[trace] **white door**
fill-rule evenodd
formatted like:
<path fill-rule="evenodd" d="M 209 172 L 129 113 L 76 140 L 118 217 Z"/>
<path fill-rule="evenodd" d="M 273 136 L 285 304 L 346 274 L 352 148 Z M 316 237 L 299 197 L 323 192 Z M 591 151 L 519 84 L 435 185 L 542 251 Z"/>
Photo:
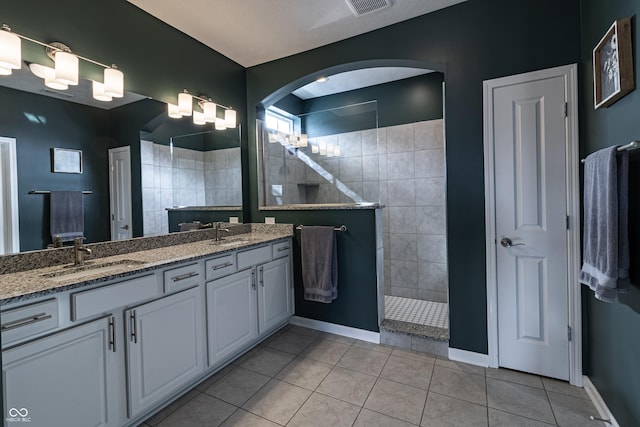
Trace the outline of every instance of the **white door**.
<path fill-rule="evenodd" d="M 492 147 L 494 206 L 494 227 L 495 278 L 497 289 L 498 366 L 568 380 L 570 375 L 568 257 L 567 149 L 568 145 L 567 116 L 567 80 L 565 75 L 557 74 L 548 76 L 536 76 L 508 81 L 501 85 L 494 81 L 488 104 L 493 132 L 488 142 Z"/>
<path fill-rule="evenodd" d="M 130 146 L 109 149 L 109 157 L 110 177 L 109 181 L 110 187 L 111 240 L 120 240 L 127 239 L 132 237 L 131 187 L 131 173 Z"/>
<path fill-rule="evenodd" d="M 12 138 L 8 138 L 0 137 L 0 255 L 19 252 L 19 231 L 17 181 L 17 169 L 16 140 Z"/>

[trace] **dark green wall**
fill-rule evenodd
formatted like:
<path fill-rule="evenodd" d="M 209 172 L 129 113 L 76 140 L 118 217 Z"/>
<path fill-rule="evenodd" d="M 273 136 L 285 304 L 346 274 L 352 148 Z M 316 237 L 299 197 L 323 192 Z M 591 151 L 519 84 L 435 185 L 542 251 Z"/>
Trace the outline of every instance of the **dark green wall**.
<path fill-rule="evenodd" d="M 640 215 L 640 152 L 630 154 L 630 180 L 629 185 L 630 209 L 629 216 L 632 288 L 630 294 L 621 294 L 618 302 L 609 304 L 596 300 L 588 289 L 583 287 L 583 304 L 584 334 L 585 372 L 595 385 L 621 426 L 640 426 L 640 270 L 640 225 L 638 219 Z M 638 119 L 640 108 L 640 91 L 636 90 L 606 109 L 593 110 L 593 95 L 592 50 L 614 21 L 624 17 L 632 17 L 632 38 L 636 89 L 640 83 L 638 76 L 639 70 L 637 64 L 640 57 L 640 37 L 637 29 L 640 4 L 637 0 L 582 0 L 582 59 L 580 73 L 582 77 L 581 134 L 582 156 L 607 146 L 625 144 L 633 140 L 640 140 L 640 125 Z"/>
<path fill-rule="evenodd" d="M 279 60 L 249 68 L 247 72 L 247 101 L 249 123 L 255 119 L 255 106 L 272 103 L 287 93 L 312 81 L 320 75 L 371 66 L 388 65 L 421 66 L 445 73 L 446 88 L 447 202 L 450 320 L 450 347 L 487 354 L 485 247 L 482 105 L 482 80 L 578 62 L 580 57 L 580 29 L 579 0 L 556 1 L 552 0 L 471 0 L 452 7 L 343 41 Z M 256 149 L 249 143 L 250 180 L 257 183 Z M 251 187 L 251 219 L 259 215 L 257 188 Z M 249 127 L 249 141 L 255 140 L 255 127 Z"/>
<path fill-rule="evenodd" d="M 0 135 L 16 138 L 18 171 L 18 196 L 20 239 L 20 251 L 44 249 L 52 240 L 50 234 L 49 195 L 28 195 L 29 190 L 91 190 L 94 194 L 84 196 L 85 235 L 89 241 L 102 241 L 110 239 L 108 168 L 107 144 L 108 140 L 108 113 L 104 110 L 10 89 L 0 87 Z M 51 151 L 53 147 L 83 150 L 83 174 L 52 173 L 51 168 Z"/>

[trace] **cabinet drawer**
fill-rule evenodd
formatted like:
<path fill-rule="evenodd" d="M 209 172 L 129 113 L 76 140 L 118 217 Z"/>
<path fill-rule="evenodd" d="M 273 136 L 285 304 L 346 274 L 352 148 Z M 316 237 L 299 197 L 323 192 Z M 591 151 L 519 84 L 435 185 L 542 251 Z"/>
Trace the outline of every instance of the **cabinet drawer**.
<path fill-rule="evenodd" d="M 271 246 L 268 245 L 251 249 L 243 252 L 238 252 L 237 256 L 238 258 L 237 260 L 238 270 L 242 270 L 249 267 L 266 262 L 271 260 L 272 254 Z"/>
<path fill-rule="evenodd" d="M 272 255 L 273 259 L 279 258 L 287 256 L 291 253 L 291 241 L 287 240 L 288 241 L 278 242 L 273 244 L 272 247 Z"/>
<path fill-rule="evenodd" d="M 217 278 L 225 276 L 232 273 L 236 271 L 236 257 L 235 253 L 227 255 L 206 261 L 205 266 L 206 273 L 205 274 L 207 281 Z"/>
<path fill-rule="evenodd" d="M 1 320 L 1 330 L 2 344 L 4 345 L 47 331 L 57 328 L 59 324 L 58 311 L 58 303 L 56 299 L 48 300 L 9 310 L 2 312 L 0 316 Z"/>
<path fill-rule="evenodd" d="M 203 282 L 203 276 L 200 265 L 196 263 L 181 267 L 165 271 L 164 274 L 164 292 L 169 293 L 195 286 Z"/>
<path fill-rule="evenodd" d="M 146 276 L 106 286 L 96 289 L 75 293 L 71 295 L 72 315 L 72 320 L 77 320 L 92 316 L 106 313 L 119 307 L 130 306 L 138 302 L 153 298 L 158 295 L 158 286 L 155 274 Z"/>

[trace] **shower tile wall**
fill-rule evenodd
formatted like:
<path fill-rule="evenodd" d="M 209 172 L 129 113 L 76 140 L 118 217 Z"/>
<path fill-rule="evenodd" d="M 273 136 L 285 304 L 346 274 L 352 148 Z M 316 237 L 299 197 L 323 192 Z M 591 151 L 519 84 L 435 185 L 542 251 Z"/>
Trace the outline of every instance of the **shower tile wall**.
<path fill-rule="evenodd" d="M 144 236 L 168 233 L 168 217 L 166 208 L 174 206 L 218 206 L 241 205 L 241 193 L 240 148 L 233 148 L 203 152 L 174 147 L 172 158 L 169 146 L 141 140 L 143 223 L 143 232 Z"/>
<path fill-rule="evenodd" d="M 384 211 L 385 294 L 400 297 L 424 299 L 439 302 L 448 302 L 447 288 L 445 166 L 443 120 L 433 120 L 370 130 L 327 136 L 311 141 L 340 144 L 340 157 L 329 158 L 312 153 L 310 148 L 298 149 L 304 156 L 293 154 L 277 143 L 265 143 L 267 204 L 326 203 L 380 202 L 386 206 Z"/>

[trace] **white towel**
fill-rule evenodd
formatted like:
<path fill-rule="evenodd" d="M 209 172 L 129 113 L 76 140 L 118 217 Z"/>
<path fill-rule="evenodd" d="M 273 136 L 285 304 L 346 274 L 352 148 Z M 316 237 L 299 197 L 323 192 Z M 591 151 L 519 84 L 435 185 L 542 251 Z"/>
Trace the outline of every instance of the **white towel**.
<path fill-rule="evenodd" d="M 585 162 L 584 185 L 584 226 L 583 249 L 583 264 L 579 281 L 589 286 L 595 293 L 596 298 L 608 302 L 615 301 L 618 292 L 628 291 L 629 283 L 629 250 L 627 229 L 628 181 L 628 155 L 626 151 L 618 152 L 616 146 L 600 150 L 588 156 Z"/>

